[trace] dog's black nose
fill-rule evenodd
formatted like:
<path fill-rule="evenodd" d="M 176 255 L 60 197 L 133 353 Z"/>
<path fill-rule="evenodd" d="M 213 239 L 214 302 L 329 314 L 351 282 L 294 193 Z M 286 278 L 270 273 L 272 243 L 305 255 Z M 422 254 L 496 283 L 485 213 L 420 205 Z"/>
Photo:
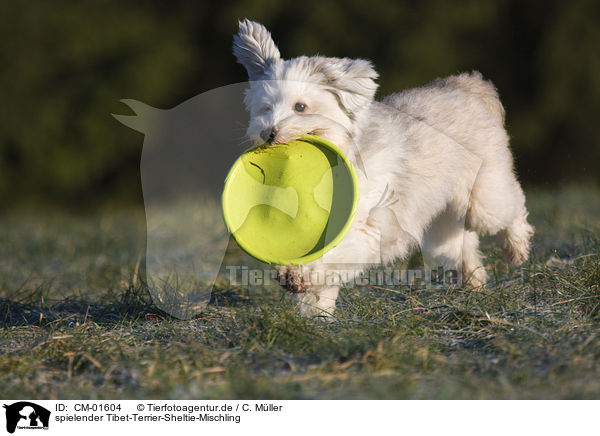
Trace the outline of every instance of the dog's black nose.
<path fill-rule="evenodd" d="M 272 127 L 273 128 L 268 128 L 263 130 L 260 134 L 261 138 L 267 143 L 272 144 L 278 132 L 276 128 Z"/>

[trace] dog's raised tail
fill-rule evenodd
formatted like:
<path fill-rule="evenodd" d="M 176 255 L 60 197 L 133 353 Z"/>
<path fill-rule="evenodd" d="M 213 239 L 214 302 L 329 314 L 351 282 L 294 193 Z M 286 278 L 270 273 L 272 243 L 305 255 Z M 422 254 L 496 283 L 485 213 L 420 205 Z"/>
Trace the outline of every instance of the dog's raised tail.
<path fill-rule="evenodd" d="M 526 261 L 529 255 L 530 247 L 530 242 L 534 232 L 534 228 L 527 222 L 527 211 L 524 209 L 513 221 L 509 226 L 498 233 L 498 239 L 506 259 L 511 263 L 517 265 L 521 264 Z"/>
<path fill-rule="evenodd" d="M 501 102 L 496 88 L 492 82 L 485 80 L 480 72 L 476 71 L 473 71 L 469 73 L 463 73 L 446 79 L 453 85 L 479 97 L 484 103 L 488 110 L 504 124 L 505 120 L 505 110 Z"/>

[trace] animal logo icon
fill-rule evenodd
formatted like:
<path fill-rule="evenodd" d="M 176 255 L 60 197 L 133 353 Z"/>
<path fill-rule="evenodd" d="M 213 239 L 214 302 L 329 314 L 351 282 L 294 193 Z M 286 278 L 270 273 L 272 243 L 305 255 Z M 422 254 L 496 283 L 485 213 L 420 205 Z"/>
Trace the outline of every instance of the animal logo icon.
<path fill-rule="evenodd" d="M 22 401 L 8 405 L 4 405 L 6 417 L 6 428 L 9 433 L 14 433 L 17 428 L 33 429 L 40 428 L 47 429 L 49 425 L 49 421 L 51 412 L 43 407 L 31 402 Z"/>
<path fill-rule="evenodd" d="M 244 91 L 247 84 L 242 83 L 215 89 L 195 96 L 170 109 L 159 109 L 132 99 L 121 100 L 135 115 L 112 115 L 121 123 L 145 135 L 140 162 L 140 171 L 147 230 L 145 266 L 145 278 L 154 302 L 160 309 L 179 319 L 189 319 L 202 311 L 210 300 L 212 288 L 218 276 L 230 238 L 222 216 L 220 201 L 225 178 L 230 167 L 249 144 L 242 143 L 248 118 L 243 106 Z"/>

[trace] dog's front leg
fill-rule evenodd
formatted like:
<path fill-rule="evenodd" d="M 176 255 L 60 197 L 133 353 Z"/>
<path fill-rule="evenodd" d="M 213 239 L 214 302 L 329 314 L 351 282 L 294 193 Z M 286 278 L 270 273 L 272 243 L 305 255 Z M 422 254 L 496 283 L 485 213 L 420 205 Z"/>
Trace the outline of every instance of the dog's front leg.
<path fill-rule="evenodd" d="M 369 266 L 385 264 L 397 258 L 404 258 L 417 243 L 416 239 L 403 229 L 393 211 L 387 207 L 372 208 L 366 220 L 358 219 L 340 244 L 329 251 L 320 259 L 304 265 L 285 267 L 280 267 L 280 274 L 283 278 L 282 283 L 289 291 L 295 294 L 300 306 L 301 314 L 308 316 L 324 316 L 330 318 L 335 310 L 335 304 L 341 285 L 355 279 Z"/>
<path fill-rule="evenodd" d="M 417 237 L 407 232 L 400 223 L 396 214 L 391 208 L 383 206 L 371 208 L 367 222 L 370 231 L 378 235 L 379 247 L 379 262 L 382 264 L 387 264 L 392 262 L 397 259 L 405 259 L 415 247 L 420 246 Z"/>
<path fill-rule="evenodd" d="M 299 307 L 300 313 L 304 316 L 321 316 L 327 318 L 331 318 L 335 309 L 335 305 L 341 284 L 341 280 L 336 271 L 332 270 L 329 265 L 325 265 L 321 259 L 305 265 L 291 266 L 279 266 L 278 270 L 280 277 L 280 282 L 290 293 L 294 294 Z"/>
<path fill-rule="evenodd" d="M 363 270 L 372 265 L 376 265 L 394 256 L 389 251 L 395 249 L 399 234 L 404 233 L 390 224 L 382 222 L 375 223 L 370 215 L 368 220 L 358 219 L 340 244 L 329 251 L 320 259 L 304 265 L 284 267 L 279 267 L 279 272 L 282 278 L 281 282 L 290 292 L 295 294 L 300 306 L 301 314 L 308 316 L 322 316 L 331 317 L 335 309 L 335 304 L 341 284 L 354 280 Z M 382 216 L 378 216 L 380 222 Z"/>

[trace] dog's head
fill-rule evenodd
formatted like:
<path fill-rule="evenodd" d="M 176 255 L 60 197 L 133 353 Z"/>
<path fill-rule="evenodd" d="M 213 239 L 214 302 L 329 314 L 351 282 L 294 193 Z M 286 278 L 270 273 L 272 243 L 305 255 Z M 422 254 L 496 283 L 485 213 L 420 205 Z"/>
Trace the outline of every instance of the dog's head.
<path fill-rule="evenodd" d="M 352 133 L 352 125 L 358 114 L 372 102 L 377 88 L 375 80 L 378 76 L 370 62 L 360 59 L 313 57 L 304 56 L 288 60 L 281 59 L 279 51 L 266 28 L 261 24 L 247 20 L 239 23 L 239 33 L 234 36 L 233 52 L 239 63 L 245 67 L 249 74 L 250 86 L 245 95 L 245 103 L 251 117 L 247 135 L 254 143 L 286 143 L 305 134 L 316 134 L 340 145 Z"/>

